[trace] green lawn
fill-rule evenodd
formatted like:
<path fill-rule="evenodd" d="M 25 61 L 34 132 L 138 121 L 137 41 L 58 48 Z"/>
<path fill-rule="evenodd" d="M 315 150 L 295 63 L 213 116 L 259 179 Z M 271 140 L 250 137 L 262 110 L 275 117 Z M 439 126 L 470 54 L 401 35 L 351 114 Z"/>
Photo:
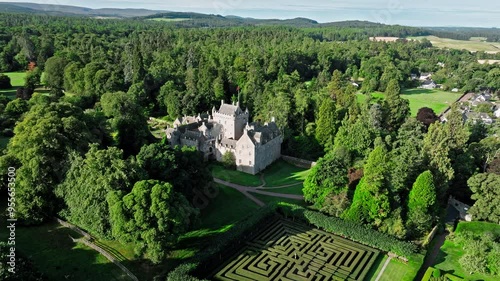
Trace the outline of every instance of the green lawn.
<path fill-rule="evenodd" d="M 467 278 L 471 280 L 478 280 L 491 281 L 498 280 L 498 278 L 490 275 L 476 273 L 471 275 L 464 271 L 461 267 L 458 261 L 464 253 L 464 251 L 461 246 L 456 244 L 452 241 L 446 240 L 444 244 L 441 248 L 437 259 L 437 263 L 432 267 L 438 268 L 448 273 L 458 276 Z M 459 233 L 465 231 L 470 231 L 474 233 L 479 234 L 486 232 L 492 232 L 498 235 L 500 234 L 500 225 L 483 222 L 460 222 L 457 227 L 455 233 Z"/>
<path fill-rule="evenodd" d="M 218 163 L 214 163 L 210 165 L 212 172 L 213 177 L 218 178 L 222 180 L 237 184 L 248 186 L 260 186 L 262 183 L 259 175 L 253 175 L 234 170 L 235 169 L 227 169 Z"/>
<path fill-rule="evenodd" d="M 271 204 L 277 202 L 284 202 L 294 204 L 301 206 L 306 207 L 308 206 L 306 202 L 302 200 L 298 200 L 285 198 L 276 197 L 264 195 L 253 193 L 250 194 L 252 195 L 266 204 Z"/>
<path fill-rule="evenodd" d="M 372 281 L 376 280 L 376 278 L 381 270 L 388 257 L 389 256 L 382 254 L 384 253 L 380 253 L 377 258 L 376 260 L 370 269 L 365 278 L 365 280 L 369 280 Z"/>
<path fill-rule="evenodd" d="M 407 89 L 403 91 L 401 96 L 406 99 L 409 100 L 410 104 L 411 115 L 415 116 L 420 108 L 425 107 L 429 107 L 433 109 L 435 113 L 439 115 L 441 113 L 449 106 L 454 102 L 460 98 L 462 94 L 449 92 L 437 89 Z M 383 100 L 384 98 L 384 93 L 376 92 L 371 95 L 376 99 Z M 361 94 L 357 94 L 357 98 L 358 102 L 362 102 L 366 99 L 366 95 Z"/>
<path fill-rule="evenodd" d="M 402 96 L 410 101 L 410 107 L 412 116 L 416 116 L 419 109 L 423 107 L 429 107 L 433 109 L 435 113 L 439 115 L 441 113 L 448 107 L 452 105 L 456 100 L 461 97 L 462 93 L 457 93 L 449 92 L 437 89 L 427 90 L 429 89 L 408 89 L 403 91 Z"/>
<path fill-rule="evenodd" d="M 64 228 L 54 222 L 50 222 L 40 226 L 30 227 L 18 227 L 16 230 L 16 249 L 28 257 L 32 259 L 38 270 L 46 275 L 49 280 L 65 280 L 65 276 L 69 280 L 100 280 L 104 281 L 111 280 L 131 280 L 128 276 L 115 265 L 107 260 L 104 256 L 82 244 L 72 242 L 68 235 L 77 238 L 78 234 L 67 228 Z M 0 239 L 5 241 L 7 235 L 6 228 L 0 229 Z"/>
<path fill-rule="evenodd" d="M 403 281 L 412 281 L 416 275 L 419 269 L 416 265 L 410 262 L 406 264 L 395 259 L 391 259 L 383 274 L 379 280 L 382 281 L 392 281 L 396 280 Z"/>
<path fill-rule="evenodd" d="M 4 74 L 11 78 L 12 89 L 0 90 L 0 94 L 2 94 L 6 96 L 11 99 L 14 99 L 16 96 L 16 92 L 17 88 L 24 86 L 25 81 L 24 80 L 25 75 L 26 77 L 26 72 L 9 72 L 5 73 L 2 74 Z"/>
<path fill-rule="evenodd" d="M 307 176 L 310 170 L 303 169 L 295 166 L 283 160 L 279 160 L 263 171 L 264 177 L 266 183 L 265 187 L 272 187 L 285 185 L 303 182 Z"/>
<path fill-rule="evenodd" d="M 297 184 L 299 185 L 289 186 L 290 187 L 276 188 L 262 189 L 260 190 L 266 191 L 278 193 L 288 194 L 303 195 L 303 190 L 302 192 L 303 186 L 303 184 Z"/>

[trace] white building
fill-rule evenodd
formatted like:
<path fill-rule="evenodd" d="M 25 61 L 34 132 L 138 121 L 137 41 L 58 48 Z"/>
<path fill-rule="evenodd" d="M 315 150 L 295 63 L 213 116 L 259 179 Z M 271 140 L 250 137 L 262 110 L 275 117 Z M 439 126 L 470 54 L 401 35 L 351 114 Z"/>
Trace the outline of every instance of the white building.
<path fill-rule="evenodd" d="M 281 157 L 281 145 L 283 141 L 283 137 L 273 118 L 272 121 L 263 125 L 255 122 L 249 124 L 249 114 L 248 110 L 242 111 L 238 103 L 226 104 L 223 100 L 218 111 L 215 107 L 212 110 L 212 116 L 207 115 L 199 115 L 196 117 L 185 117 L 174 122 L 174 128 L 170 128 L 165 131 L 172 146 L 180 145 L 193 146 L 204 153 L 206 159 L 215 159 L 218 161 L 222 161 L 224 154 L 230 152 L 234 155 L 236 162 L 237 170 L 252 174 L 256 174 L 263 170 L 268 166 Z"/>

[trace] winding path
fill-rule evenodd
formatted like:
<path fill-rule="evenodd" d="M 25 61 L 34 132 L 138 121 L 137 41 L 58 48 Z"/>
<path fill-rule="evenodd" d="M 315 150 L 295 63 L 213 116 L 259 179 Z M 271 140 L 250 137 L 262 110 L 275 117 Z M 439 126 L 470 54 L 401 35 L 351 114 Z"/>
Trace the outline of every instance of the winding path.
<path fill-rule="evenodd" d="M 214 178 L 214 182 L 218 183 L 223 185 L 237 190 L 242 193 L 248 198 L 255 202 L 258 206 L 265 206 L 265 203 L 260 200 L 254 196 L 250 194 L 250 192 L 265 195 L 267 196 L 283 198 L 299 200 L 303 200 L 305 198 L 301 195 L 289 194 L 278 193 L 261 190 L 264 189 L 262 186 L 258 187 L 252 187 L 236 184 L 229 182 L 216 178 Z M 288 185 L 276 187 L 273 187 L 273 189 L 278 188 L 282 188 L 297 185 L 299 184 L 291 184 L 293 185 Z"/>

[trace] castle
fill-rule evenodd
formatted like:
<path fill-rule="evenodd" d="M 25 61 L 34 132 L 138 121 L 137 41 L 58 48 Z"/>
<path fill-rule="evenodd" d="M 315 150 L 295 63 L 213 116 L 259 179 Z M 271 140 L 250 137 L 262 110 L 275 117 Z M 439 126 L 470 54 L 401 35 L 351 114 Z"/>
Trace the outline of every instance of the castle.
<path fill-rule="evenodd" d="M 167 137 L 172 146 L 192 146 L 203 152 L 206 160 L 211 159 L 222 161 L 223 156 L 226 152 L 230 152 L 234 155 L 236 162 L 237 170 L 247 173 L 255 175 L 281 157 L 281 145 L 283 141 L 283 137 L 273 118 L 272 121 L 263 125 L 257 122 L 249 123 L 249 113 L 248 109 L 244 111 L 240 108 L 239 103 L 226 104 L 223 100 L 218 111 L 215 107 L 212 110 L 212 115 L 206 114 L 200 114 L 196 117 L 188 116 L 175 120 L 174 127 L 166 130 Z"/>

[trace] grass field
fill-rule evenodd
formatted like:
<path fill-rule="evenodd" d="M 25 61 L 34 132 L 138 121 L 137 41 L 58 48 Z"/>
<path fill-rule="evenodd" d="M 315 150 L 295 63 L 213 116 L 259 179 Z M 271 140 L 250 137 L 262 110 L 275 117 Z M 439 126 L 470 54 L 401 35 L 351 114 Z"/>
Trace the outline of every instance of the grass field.
<path fill-rule="evenodd" d="M 16 96 L 16 90 L 24 85 L 25 81 L 24 80 L 25 75 L 26 77 L 26 72 L 10 72 L 6 73 L 2 73 L 8 76 L 11 80 L 12 89 L 0 90 L 0 94 L 2 94 L 6 96 L 11 99 L 14 99 Z"/>
<path fill-rule="evenodd" d="M 433 109 L 435 113 L 439 115 L 441 113 L 460 97 L 463 94 L 457 93 L 449 92 L 437 89 L 407 89 L 402 92 L 402 97 L 409 100 L 410 104 L 411 115 L 415 116 L 420 108 L 425 107 L 429 107 Z M 384 99 L 384 93 L 376 92 L 371 95 L 377 99 Z M 361 102 L 365 100 L 366 96 L 362 94 L 358 94 L 357 97 L 358 101 Z"/>
<path fill-rule="evenodd" d="M 287 194 L 303 195 L 303 190 L 302 192 L 303 186 L 303 184 L 299 184 L 295 185 L 286 187 L 278 188 L 273 188 L 265 189 L 267 188 L 262 189 L 262 190 L 271 192 Z"/>
<path fill-rule="evenodd" d="M 461 267 L 458 261 L 460 257 L 464 255 L 464 251 L 462 247 L 447 239 L 441 248 L 436 263 L 432 266 L 441 270 L 454 275 L 467 278 L 470 280 L 478 280 L 491 281 L 498 280 L 498 278 L 490 275 L 476 273 L 471 275 L 464 271 Z M 490 223 L 478 222 L 460 222 L 457 227 L 455 233 L 459 233 L 463 231 L 470 231 L 477 234 L 481 234 L 485 232 L 492 232 L 498 235 L 500 234 L 500 225 Z"/>
<path fill-rule="evenodd" d="M 40 226 L 24 227 L 18 226 L 16 229 L 16 249 L 32 260 L 38 270 L 47 276 L 49 280 L 64 280 L 65 278 L 69 280 L 95 280 L 99 281 L 114 280 L 131 280 L 119 268 L 97 252 L 80 243 L 74 243 L 69 236 L 80 238 L 79 234 L 54 222 L 49 222 Z M 0 240 L 5 241 L 8 234 L 6 228 L 2 227 L 0 230 Z M 1 220 L 6 221 L 2 211 Z M 5 209 L 5 202 L 0 208 Z"/>
<path fill-rule="evenodd" d="M 265 186 L 268 187 L 279 186 L 303 182 L 307 176 L 309 172 L 309 170 L 297 167 L 283 160 L 279 160 L 266 169 L 263 173 L 266 184 Z"/>
<path fill-rule="evenodd" d="M 231 182 L 237 184 L 248 186 L 260 186 L 262 183 L 259 175 L 253 175 L 234 170 L 235 169 L 227 169 L 219 163 L 214 163 L 210 165 L 213 177 L 218 178 L 225 181 Z"/>
<path fill-rule="evenodd" d="M 483 51 L 493 53 L 500 52 L 500 43 L 489 42 L 485 42 L 480 40 L 476 37 L 477 38 L 470 38 L 473 40 L 457 40 L 445 38 L 441 38 L 434 36 L 422 36 L 418 37 L 408 37 L 408 39 L 422 40 L 424 38 L 428 39 L 435 47 L 441 48 L 458 49 L 462 50 L 463 49 L 475 52 L 478 51 Z"/>
<path fill-rule="evenodd" d="M 307 207 L 307 205 L 305 201 L 301 200 L 299 200 L 284 198 L 270 196 L 258 194 L 250 192 L 251 194 L 252 195 L 266 204 L 270 204 L 280 202 L 284 202 L 294 204 L 305 207 Z M 269 190 L 272 192 L 280 192 L 277 190 Z"/>
<path fill-rule="evenodd" d="M 413 280 L 418 272 L 423 261 L 423 259 L 420 255 L 416 255 L 406 264 L 395 259 L 391 259 L 385 270 L 383 274 L 379 280 L 384 281 L 391 281 L 395 280 L 402 281 L 413 281 Z M 366 280 L 374 281 L 377 277 L 388 257 L 386 256 L 380 257 L 379 257 L 370 271 L 367 275 Z"/>

